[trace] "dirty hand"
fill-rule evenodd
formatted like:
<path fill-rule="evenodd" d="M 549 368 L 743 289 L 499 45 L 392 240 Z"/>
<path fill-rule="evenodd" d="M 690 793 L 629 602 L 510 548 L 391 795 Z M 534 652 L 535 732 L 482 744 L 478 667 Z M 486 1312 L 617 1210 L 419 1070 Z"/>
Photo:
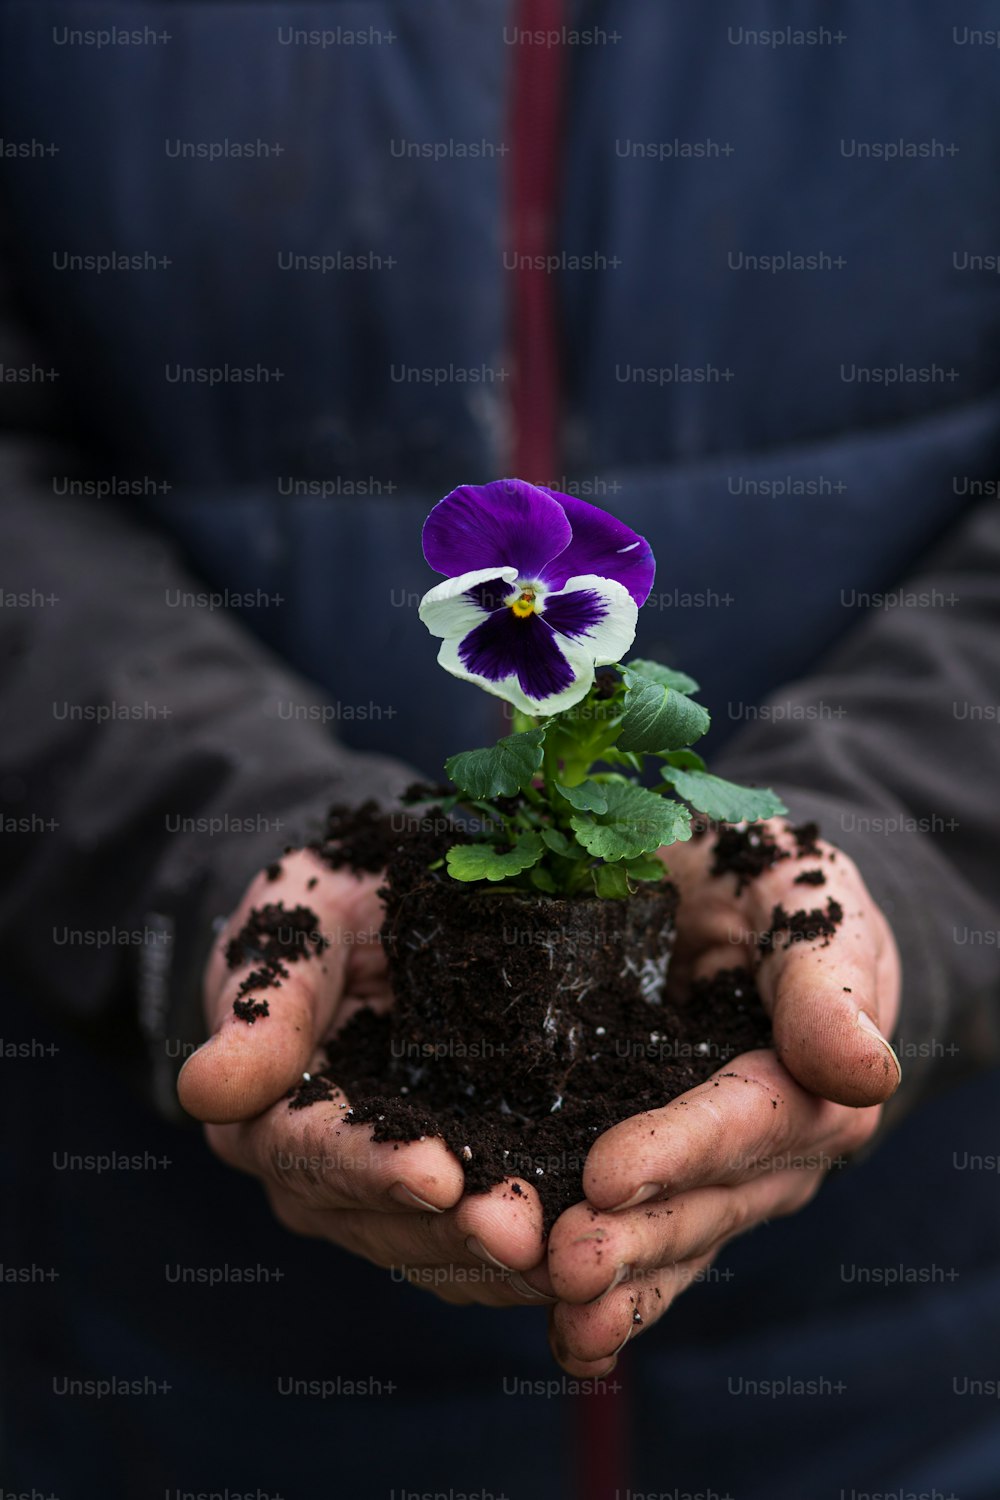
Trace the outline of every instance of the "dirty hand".
<path fill-rule="evenodd" d="M 735 965 L 753 965 L 777 903 L 791 911 L 839 902 L 844 918 L 830 938 L 765 945 L 755 979 L 774 1029 L 774 1050 L 750 1052 L 725 1064 L 711 1079 L 660 1109 L 631 1118 L 600 1136 L 589 1153 L 584 1174 L 586 1200 L 560 1217 L 549 1238 L 548 1267 L 558 1304 L 549 1315 L 554 1356 L 571 1376 L 596 1376 L 609 1372 L 624 1341 L 657 1321 L 677 1295 L 707 1268 L 726 1240 L 771 1218 L 794 1212 L 811 1200 L 831 1166 L 867 1142 L 900 1078 L 899 1063 L 884 1037 L 894 1031 L 900 998 L 900 962 L 892 932 L 849 857 L 821 842 L 819 857 L 781 859 L 737 893 L 735 875 L 711 876 L 713 836 L 663 851 L 682 900 L 673 982 L 678 985 Z M 792 856 L 799 852 L 782 819 L 763 825 Z M 796 876 L 821 867 L 824 885 L 794 885 Z"/>
<path fill-rule="evenodd" d="M 545 1298 L 518 1274 L 542 1263 L 541 1207 L 535 1190 L 524 1182 L 520 1198 L 503 1186 L 488 1194 L 464 1197 L 462 1168 L 440 1139 L 375 1144 L 367 1127 L 344 1122 L 344 1095 L 291 1112 L 284 1094 L 323 1062 L 321 1044 L 363 1005 L 383 1010 L 391 1001 L 385 957 L 378 936 L 383 916 L 376 877 L 331 870 L 308 850 L 284 856 L 279 878 L 257 875 L 216 943 L 205 975 L 204 1000 L 210 1038 L 185 1064 L 177 1084 L 182 1107 L 205 1123 L 209 1145 L 224 1162 L 261 1179 L 277 1218 L 293 1232 L 326 1239 L 383 1267 L 405 1268 L 408 1279 L 453 1303 L 477 1302 L 494 1306 L 537 1305 Z M 252 963 L 230 971 L 224 951 L 254 908 L 281 901 L 287 911 L 301 904 L 316 913 L 318 930 L 329 944 L 319 955 L 308 942 L 279 987 L 251 992 L 251 997 L 267 1000 L 270 1013 L 251 1024 L 234 1015 L 233 1003 Z M 548 1289 L 544 1266 L 531 1274 L 537 1287 Z"/>

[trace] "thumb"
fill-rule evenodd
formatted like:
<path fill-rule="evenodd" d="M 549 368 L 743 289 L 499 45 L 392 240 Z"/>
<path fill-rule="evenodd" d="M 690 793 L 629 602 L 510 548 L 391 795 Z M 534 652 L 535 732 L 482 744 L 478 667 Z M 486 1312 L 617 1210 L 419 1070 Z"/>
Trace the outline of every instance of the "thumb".
<path fill-rule="evenodd" d="M 355 938 L 366 928 L 365 956 L 380 964 L 382 955 L 376 939 L 383 915 L 375 878 L 332 871 L 308 850 L 285 855 L 274 878 L 264 871 L 256 877 L 215 946 L 204 976 L 206 1017 L 212 1036 L 186 1061 L 178 1077 L 178 1095 L 183 1108 L 200 1121 L 223 1124 L 251 1118 L 273 1105 L 300 1079 L 332 1023 L 344 995 Z"/>
<path fill-rule="evenodd" d="M 865 1107 L 883 1103 L 894 1093 L 901 1079 L 900 1063 L 882 1028 L 894 1024 L 901 975 L 895 943 L 882 916 L 874 907 L 846 922 L 833 943 L 825 949 L 814 943 L 796 943 L 765 958 L 757 975 L 761 997 L 771 1014 L 776 1052 L 784 1065 L 802 1086 L 818 1096 L 848 1106 Z"/>

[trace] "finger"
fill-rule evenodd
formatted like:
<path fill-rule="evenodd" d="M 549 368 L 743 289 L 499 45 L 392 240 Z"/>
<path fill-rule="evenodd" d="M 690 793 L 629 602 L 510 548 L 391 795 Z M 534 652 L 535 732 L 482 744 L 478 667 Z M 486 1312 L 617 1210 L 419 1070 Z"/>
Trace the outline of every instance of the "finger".
<path fill-rule="evenodd" d="M 528 1300 L 513 1289 L 507 1273 L 471 1258 L 459 1266 L 451 1263 L 421 1264 L 407 1260 L 395 1247 L 402 1226 L 409 1222 L 409 1216 L 380 1215 L 378 1253 L 370 1254 L 358 1231 L 359 1214 L 351 1210 L 321 1210 L 308 1208 L 297 1197 L 272 1187 L 268 1193 L 272 1210 L 283 1227 L 297 1235 L 324 1240 L 351 1254 L 364 1256 L 389 1273 L 394 1281 L 408 1283 L 453 1305 L 524 1306 Z"/>
<path fill-rule="evenodd" d="M 282 860 L 282 874 L 274 882 L 258 876 L 237 913 L 218 940 L 207 973 L 206 1008 L 213 1037 L 187 1060 L 178 1078 L 178 1092 L 183 1107 L 198 1119 L 219 1123 L 251 1118 L 275 1102 L 301 1077 L 321 1036 L 326 1033 L 343 997 L 349 968 L 361 952 L 369 966 L 382 961 L 378 943 L 362 944 L 354 940 L 362 930 L 378 932 L 382 916 L 372 877 L 360 882 L 350 875 L 329 871 L 308 851 L 300 851 Z M 261 969 L 261 963 L 247 963 L 230 972 L 224 955 L 229 942 L 254 907 L 280 901 L 288 912 L 301 905 L 316 915 L 316 930 L 329 944 L 318 954 L 314 943 L 305 942 L 301 960 L 285 963 L 278 985 L 242 992 L 248 975 Z M 267 1002 L 268 1012 L 251 1023 L 235 1014 L 236 999 Z"/>
<path fill-rule="evenodd" d="M 841 1104 L 860 1107 L 882 1103 L 894 1093 L 902 1078 L 898 1058 L 879 1027 L 880 1014 L 899 974 L 895 945 L 884 918 L 869 902 L 845 911 L 843 923 L 825 948 L 819 941 L 797 943 L 776 950 L 762 961 L 757 977 L 761 997 L 772 1018 L 775 1048 L 786 1068 L 804 1088 Z"/>
<path fill-rule="evenodd" d="M 699 1187 L 668 1199 L 614 1214 L 597 1214 L 585 1204 L 576 1205 L 562 1215 L 551 1231 L 548 1260 L 553 1289 L 561 1301 L 573 1304 L 590 1304 L 624 1282 L 630 1285 L 663 1268 L 696 1259 L 722 1242 L 766 1220 L 799 1210 L 814 1194 L 823 1180 L 824 1171 L 811 1166 L 769 1172 L 737 1187 Z"/>
<path fill-rule="evenodd" d="M 268 1188 L 273 1208 L 280 1221 L 294 1232 L 327 1239 L 393 1273 L 394 1279 L 409 1281 L 457 1304 L 472 1301 L 500 1307 L 542 1303 L 553 1300 L 544 1261 L 541 1206 L 534 1191 L 525 1183 L 519 1198 L 505 1184 L 486 1194 L 469 1197 L 448 1214 L 417 1212 L 407 1214 L 312 1208 L 288 1188 Z M 531 1271 L 530 1283 L 520 1271 Z"/>
<path fill-rule="evenodd" d="M 460 1164 L 437 1136 L 406 1143 L 374 1142 L 369 1127 L 345 1124 L 346 1097 L 341 1093 L 329 1101 L 319 1102 L 304 1110 L 294 1111 L 283 1101 L 254 1121 L 206 1127 L 209 1144 L 226 1164 L 257 1177 L 298 1198 L 304 1206 L 321 1210 L 353 1208 L 395 1213 L 403 1209 L 443 1212 L 461 1199 L 465 1180 Z"/>
<path fill-rule="evenodd" d="M 682 1292 L 703 1277 L 720 1246 L 690 1262 L 647 1273 L 633 1281 L 621 1285 L 590 1306 L 575 1306 L 560 1301 L 550 1312 L 550 1344 L 555 1358 L 566 1372 L 576 1378 L 596 1378 L 610 1373 L 624 1347 L 658 1321 Z"/>
<path fill-rule="evenodd" d="M 899 1062 L 886 1038 L 895 1026 L 900 986 L 899 959 L 892 933 L 851 858 L 821 842 L 815 860 L 806 870 L 792 830 L 784 822 L 775 821 L 747 831 L 747 838 L 771 838 L 784 855 L 749 882 L 743 892 L 731 875 L 711 877 L 712 840 L 705 839 L 678 847 L 671 871 L 682 892 L 682 918 L 671 978 L 672 992 L 681 992 L 690 981 L 734 964 L 753 962 L 765 937 L 769 942 L 758 975 L 761 996 L 772 1015 L 777 1051 L 802 1085 L 833 1100 L 858 1107 L 885 1102 L 900 1080 Z M 778 906 L 804 920 L 816 908 L 817 938 L 789 943 L 788 931 L 772 932 Z M 823 898 L 798 883 L 803 874 L 819 874 Z M 821 932 L 833 901 L 842 914 L 833 932 Z"/>
<path fill-rule="evenodd" d="M 466 1269 L 485 1266 L 499 1275 L 516 1279 L 517 1297 L 540 1300 L 552 1289 L 544 1263 L 545 1247 L 542 1235 L 542 1209 L 536 1193 L 525 1183 L 520 1196 L 513 1194 L 506 1182 L 483 1194 L 466 1195 L 450 1212 L 441 1215 L 419 1214 L 388 1219 L 377 1213 L 353 1213 L 351 1231 L 357 1250 L 381 1265 L 421 1267 L 450 1264 Z M 530 1281 L 524 1281 L 524 1273 L 530 1273 Z"/>
<path fill-rule="evenodd" d="M 776 1049 L 791 1074 L 806 1088 L 841 1103 L 858 1107 L 884 1102 L 897 1088 L 901 1074 L 898 1060 L 886 1038 L 895 1025 L 900 985 L 899 956 L 891 930 L 851 858 L 821 842 L 815 865 L 803 870 L 801 857 L 777 861 L 748 886 L 741 899 L 735 899 L 726 932 L 717 913 L 711 933 L 704 933 L 704 949 L 729 946 L 730 952 L 763 947 L 757 978 L 760 995 L 772 1018 Z M 771 830 L 779 846 L 795 855 L 789 829 L 781 827 Z M 820 873 L 822 887 L 806 887 L 796 884 L 802 875 Z M 780 910 L 794 914 L 795 932 L 774 921 Z M 728 887 L 729 882 L 707 881 L 708 886 Z M 700 972 L 709 956 L 703 951 Z"/>
<path fill-rule="evenodd" d="M 583 1185 L 588 1203 L 603 1211 L 627 1208 L 666 1194 L 675 1194 L 697 1186 L 737 1183 L 773 1169 L 776 1158 L 792 1153 L 816 1152 L 827 1146 L 850 1150 L 873 1129 L 873 1118 L 807 1093 L 793 1080 L 770 1050 L 743 1054 L 703 1083 L 659 1109 L 635 1116 L 608 1130 L 593 1144 L 584 1167 Z"/>

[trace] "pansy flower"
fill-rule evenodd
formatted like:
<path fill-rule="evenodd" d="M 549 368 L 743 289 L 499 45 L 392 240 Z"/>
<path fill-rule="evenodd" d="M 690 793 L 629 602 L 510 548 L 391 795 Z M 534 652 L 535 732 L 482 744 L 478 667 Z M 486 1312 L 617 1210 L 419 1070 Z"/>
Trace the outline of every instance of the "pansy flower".
<path fill-rule="evenodd" d="M 443 639 L 437 660 L 446 670 L 502 698 L 530 716 L 550 715 L 572 706 L 587 694 L 597 666 L 618 662 L 634 640 L 638 611 L 652 588 L 655 564 L 648 542 L 610 514 L 579 499 L 514 479 L 458 488 L 434 506 L 423 528 L 423 552 L 430 567 L 448 577 L 422 597 L 419 616 L 432 634 Z"/>

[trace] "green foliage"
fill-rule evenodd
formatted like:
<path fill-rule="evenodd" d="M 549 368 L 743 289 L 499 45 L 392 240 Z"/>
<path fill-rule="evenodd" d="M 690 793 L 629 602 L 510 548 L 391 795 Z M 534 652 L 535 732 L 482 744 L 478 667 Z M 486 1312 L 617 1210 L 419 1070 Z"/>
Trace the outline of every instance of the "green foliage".
<path fill-rule="evenodd" d="M 631 860 L 623 860 L 613 863 L 601 863 L 592 867 L 591 873 L 596 894 L 602 898 L 621 899 L 633 893 L 640 882 L 649 883 L 663 881 L 666 873 L 665 867 L 661 861 L 650 855 L 643 855 Z"/>
<path fill-rule="evenodd" d="M 571 787 L 555 783 L 556 790 L 577 810 L 601 813 L 606 812 L 608 804 L 606 791 L 597 781 L 589 780 Z"/>
<path fill-rule="evenodd" d="M 596 896 L 607 899 L 623 899 L 632 893 L 624 863 L 613 863 L 611 864 L 598 864 L 593 867 L 591 873 Z"/>
<path fill-rule="evenodd" d="M 529 785 L 542 764 L 545 727 L 538 727 L 525 732 L 509 735 L 494 746 L 460 753 L 450 758 L 445 765 L 446 773 L 460 790 L 477 799 L 514 796 Z"/>
<path fill-rule="evenodd" d="M 630 880 L 634 882 L 660 882 L 666 877 L 666 868 L 661 860 L 650 854 L 645 854 L 622 862 L 628 873 Z"/>
<path fill-rule="evenodd" d="M 540 834 L 529 832 L 521 835 L 512 849 L 502 853 L 489 843 L 458 844 L 447 850 L 447 867 L 450 874 L 458 880 L 469 882 L 481 880 L 496 882 L 518 874 L 536 864 L 544 852 L 544 844 Z"/>
<path fill-rule="evenodd" d="M 686 673 L 668 668 L 650 660 L 634 658 L 624 664 L 623 670 L 650 680 L 662 686 L 674 689 L 684 694 L 691 694 L 699 691 L 699 684 Z"/>
<path fill-rule="evenodd" d="M 626 688 L 621 729 L 616 742 L 620 750 L 661 754 L 687 746 L 704 735 L 710 726 L 710 716 L 704 707 L 675 687 L 667 685 L 626 666 L 623 671 Z"/>
<path fill-rule="evenodd" d="M 721 821 L 750 821 L 783 813 L 784 807 L 771 791 L 742 788 L 709 774 L 701 757 L 688 747 L 709 729 L 709 713 L 692 697 L 699 685 L 684 673 L 637 658 L 600 677 L 583 700 L 567 711 L 540 722 L 518 713 L 514 732 L 494 746 L 451 756 L 445 767 L 457 790 L 441 805 L 462 808 L 476 820 L 472 842 L 454 845 L 447 853 L 447 873 L 464 882 L 493 882 L 558 898 L 595 893 L 603 899 L 626 899 L 642 884 L 664 879 L 665 867 L 654 851 L 691 837 L 691 807 Z M 661 760 L 662 785 L 650 790 L 636 780 L 650 754 Z M 668 785 L 681 801 L 666 796 Z"/>
<path fill-rule="evenodd" d="M 661 775 L 685 801 L 714 820 L 733 823 L 763 819 L 787 813 L 787 808 L 771 790 L 745 788 L 709 773 L 702 769 L 683 769 L 668 765 L 661 769 Z"/>
<path fill-rule="evenodd" d="M 608 806 L 604 813 L 575 813 L 569 820 L 578 841 L 589 853 L 606 861 L 630 859 L 676 841 L 690 839 L 690 812 L 686 808 L 634 783 L 619 782 L 607 784 Z"/>

